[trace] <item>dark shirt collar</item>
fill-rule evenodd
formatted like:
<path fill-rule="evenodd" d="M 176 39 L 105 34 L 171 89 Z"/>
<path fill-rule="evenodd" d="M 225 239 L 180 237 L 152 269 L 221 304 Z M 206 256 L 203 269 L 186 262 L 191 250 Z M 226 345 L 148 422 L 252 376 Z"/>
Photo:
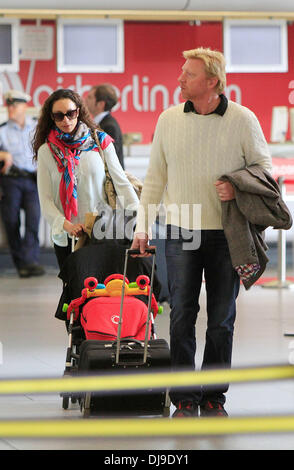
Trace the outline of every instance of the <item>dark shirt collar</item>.
<path fill-rule="evenodd" d="M 220 102 L 216 109 L 210 113 L 208 113 L 208 115 L 216 113 L 217 114 L 221 116 L 223 116 L 228 106 L 228 100 L 224 94 L 221 94 L 220 97 Z M 193 112 L 196 114 L 200 114 L 195 110 L 193 103 L 189 100 L 185 102 L 184 109 L 184 113 Z"/>

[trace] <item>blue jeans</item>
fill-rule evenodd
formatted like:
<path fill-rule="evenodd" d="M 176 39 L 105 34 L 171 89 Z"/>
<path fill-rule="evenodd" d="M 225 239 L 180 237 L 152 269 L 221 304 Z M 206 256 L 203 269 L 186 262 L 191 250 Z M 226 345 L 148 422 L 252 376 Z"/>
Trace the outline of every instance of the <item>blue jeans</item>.
<path fill-rule="evenodd" d="M 0 205 L 3 222 L 6 232 L 9 246 L 13 261 L 17 269 L 33 264 L 38 263 L 40 254 L 38 234 L 40 217 L 40 208 L 36 183 L 31 177 L 15 177 L 3 176 L 0 181 L 2 192 L 2 196 Z M 25 232 L 24 237 L 21 237 L 20 230 L 20 211 L 22 208 L 25 213 Z"/>
<path fill-rule="evenodd" d="M 171 359 L 172 368 L 176 370 L 195 369 L 196 337 L 196 330 L 195 326 L 198 313 L 200 309 L 199 298 L 204 273 L 207 303 L 207 321 L 206 340 L 202 368 L 230 368 L 231 362 L 234 324 L 236 313 L 235 301 L 238 295 L 240 282 L 237 274 L 232 265 L 227 242 L 223 230 L 204 230 L 193 233 L 193 245 L 188 250 L 187 234 L 182 231 L 177 239 L 173 238 L 171 234 L 173 227 L 168 225 L 165 253 L 166 257 L 169 289 L 171 302 L 170 325 L 170 337 Z M 181 400 L 190 400 L 198 404 L 210 400 L 225 404 L 225 393 L 228 389 L 228 383 L 215 386 L 205 386 L 197 388 L 182 390 L 173 389 L 170 394 L 172 402 L 176 404 Z M 199 244 L 195 243 L 198 236 Z"/>

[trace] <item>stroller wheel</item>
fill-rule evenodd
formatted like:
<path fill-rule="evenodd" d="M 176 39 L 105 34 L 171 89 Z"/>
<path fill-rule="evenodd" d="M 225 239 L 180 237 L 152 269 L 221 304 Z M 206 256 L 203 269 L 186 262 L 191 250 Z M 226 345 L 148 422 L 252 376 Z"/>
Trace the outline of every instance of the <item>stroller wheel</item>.
<path fill-rule="evenodd" d="M 165 417 L 165 418 L 170 416 L 170 408 L 169 406 L 165 406 L 163 409 L 162 416 Z"/>
<path fill-rule="evenodd" d="M 62 405 L 63 409 L 68 409 L 69 403 L 69 397 L 67 396 L 63 396 Z"/>
<path fill-rule="evenodd" d="M 83 418 L 89 418 L 91 414 L 90 400 L 91 394 L 87 393 L 80 399 L 80 410 L 82 414 L 83 412 Z"/>
<path fill-rule="evenodd" d="M 91 414 L 91 413 L 90 409 L 84 409 L 83 416 L 84 419 L 86 419 L 90 418 Z"/>

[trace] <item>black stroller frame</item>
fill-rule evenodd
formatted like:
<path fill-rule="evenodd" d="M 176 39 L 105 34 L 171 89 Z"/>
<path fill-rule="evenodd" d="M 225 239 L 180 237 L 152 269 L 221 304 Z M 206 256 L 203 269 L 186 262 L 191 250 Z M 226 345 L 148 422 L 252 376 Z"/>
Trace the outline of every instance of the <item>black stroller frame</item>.
<path fill-rule="evenodd" d="M 68 345 L 66 353 L 66 359 L 65 364 L 64 377 L 68 376 L 72 376 L 78 373 L 78 362 L 79 360 L 78 347 L 81 340 L 77 342 L 74 333 L 77 332 L 81 333 L 83 327 L 79 326 L 74 326 L 75 310 L 72 310 L 67 328 L 68 336 Z M 64 410 L 68 409 L 70 400 L 74 405 L 80 397 L 76 394 L 66 393 L 61 393 L 62 401 L 62 406 Z M 71 250 L 73 253 L 75 244 L 75 239 L 73 236 L 72 241 Z M 68 305 L 63 305 L 63 311 L 66 312 Z"/>
<path fill-rule="evenodd" d="M 148 297 L 148 308 L 144 343 L 134 339 L 121 339 L 122 318 L 126 281 L 127 265 L 129 256 L 135 254 L 140 254 L 139 250 L 126 249 L 125 256 L 122 286 L 121 297 L 120 310 L 118 326 L 117 339 L 113 342 L 116 346 L 115 351 L 115 358 L 113 366 L 117 368 L 123 368 L 130 367 L 137 368 L 147 366 L 148 342 L 148 334 L 151 322 L 151 339 L 157 339 L 155 331 L 153 314 L 151 308 L 155 263 L 156 247 L 154 248 L 147 248 L 148 253 L 153 254 L 149 294 Z M 79 371 L 79 362 L 80 356 L 79 352 L 80 346 L 83 341 L 81 334 L 83 330 L 81 325 L 75 326 L 75 318 L 79 318 L 79 313 L 72 308 L 67 329 L 68 333 L 68 345 L 66 353 L 66 359 L 65 364 L 64 377 L 78 375 Z M 80 409 L 85 418 L 91 416 L 91 401 L 93 392 L 80 393 L 66 393 L 61 393 L 63 409 L 68 409 L 70 400 L 74 405 L 78 401 L 80 405 Z M 142 352 L 141 359 L 133 361 L 127 364 L 120 360 L 120 354 L 123 348 L 128 347 L 127 343 L 131 344 L 138 343 Z M 167 417 L 170 415 L 170 405 L 169 390 L 166 388 L 165 395 L 164 404 L 160 413 L 162 416 Z M 74 238 L 72 244 L 72 252 L 74 248 Z M 64 306 L 64 311 L 67 311 L 67 306 Z M 77 333 L 80 334 L 77 341 Z"/>

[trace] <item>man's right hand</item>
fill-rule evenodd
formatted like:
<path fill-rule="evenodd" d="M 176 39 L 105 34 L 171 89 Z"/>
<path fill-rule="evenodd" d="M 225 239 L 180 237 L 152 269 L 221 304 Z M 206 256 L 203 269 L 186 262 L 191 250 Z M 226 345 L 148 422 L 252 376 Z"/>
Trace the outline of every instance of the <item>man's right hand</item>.
<path fill-rule="evenodd" d="M 146 253 L 146 248 L 149 247 L 149 241 L 148 234 L 143 232 L 139 232 L 135 234 L 131 247 L 131 249 L 136 249 L 140 250 L 140 255 L 131 255 L 134 257 L 146 257 L 151 256 L 150 253 Z"/>

